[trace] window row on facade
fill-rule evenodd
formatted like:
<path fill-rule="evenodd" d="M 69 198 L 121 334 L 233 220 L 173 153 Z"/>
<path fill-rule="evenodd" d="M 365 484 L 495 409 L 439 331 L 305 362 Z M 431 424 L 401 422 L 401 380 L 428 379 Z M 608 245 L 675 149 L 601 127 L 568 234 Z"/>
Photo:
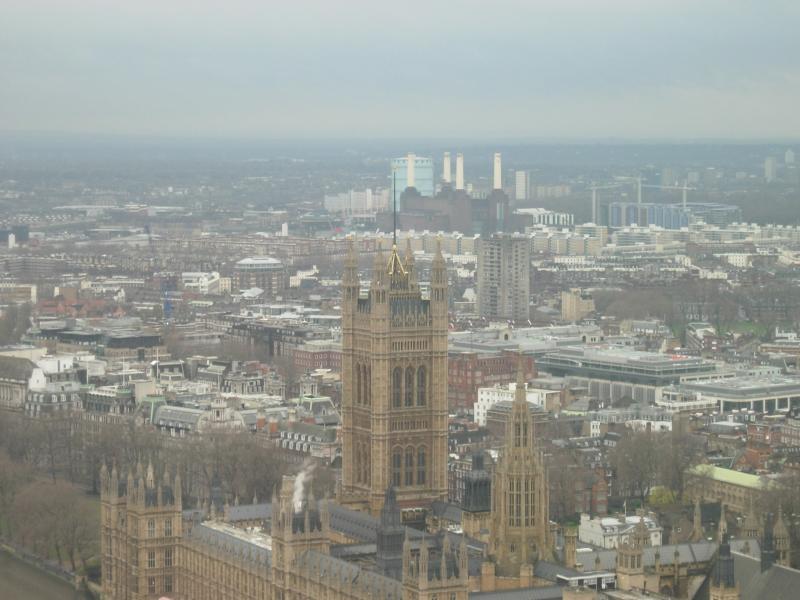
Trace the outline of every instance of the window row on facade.
<path fill-rule="evenodd" d="M 393 486 L 397 488 L 418 485 L 425 485 L 427 481 L 427 448 L 424 446 L 415 447 L 411 446 L 404 448 L 397 447 L 392 450 L 392 474 L 391 481 Z"/>

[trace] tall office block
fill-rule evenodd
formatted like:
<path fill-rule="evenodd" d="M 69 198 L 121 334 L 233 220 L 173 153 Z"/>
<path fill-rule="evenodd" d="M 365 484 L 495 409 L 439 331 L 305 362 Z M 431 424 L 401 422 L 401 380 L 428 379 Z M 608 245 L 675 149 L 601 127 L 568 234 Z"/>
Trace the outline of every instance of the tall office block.
<path fill-rule="evenodd" d="M 516 202 L 525 201 L 529 199 L 529 171 L 517 170 L 515 173 L 515 187 L 514 198 Z"/>
<path fill-rule="evenodd" d="M 767 183 L 771 183 L 776 179 L 777 175 L 777 162 L 775 158 L 770 156 L 765 159 L 764 164 L 764 177 Z"/>
<path fill-rule="evenodd" d="M 524 321 L 529 320 L 530 266 L 530 241 L 527 237 L 517 234 L 502 234 L 498 233 L 479 240 L 478 249 L 478 290 L 477 305 L 479 314 L 485 318 Z"/>

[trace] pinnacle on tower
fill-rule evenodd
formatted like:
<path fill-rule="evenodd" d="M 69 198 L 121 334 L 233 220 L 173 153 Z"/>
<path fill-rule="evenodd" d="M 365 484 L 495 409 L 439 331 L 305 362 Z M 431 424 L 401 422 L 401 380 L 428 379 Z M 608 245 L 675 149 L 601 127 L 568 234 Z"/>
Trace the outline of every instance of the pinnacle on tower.
<path fill-rule="evenodd" d="M 527 402 L 524 360 L 524 356 L 521 352 L 518 357 L 517 370 L 517 377 L 515 393 L 515 400 Z"/>
<path fill-rule="evenodd" d="M 695 542 L 703 540 L 704 536 L 702 525 L 702 515 L 699 495 L 695 500 L 693 520 L 693 529 L 691 539 Z"/>
<path fill-rule="evenodd" d="M 406 240 L 405 267 L 406 270 L 410 277 L 415 278 L 415 274 L 414 270 L 415 262 L 414 254 L 411 245 L 411 240 L 409 236 Z"/>
<path fill-rule="evenodd" d="M 734 563 L 727 534 L 726 533 L 720 542 L 717 559 L 712 572 L 712 587 L 719 589 L 731 589 L 736 587 L 734 575 Z M 712 598 L 714 597 L 712 590 Z"/>

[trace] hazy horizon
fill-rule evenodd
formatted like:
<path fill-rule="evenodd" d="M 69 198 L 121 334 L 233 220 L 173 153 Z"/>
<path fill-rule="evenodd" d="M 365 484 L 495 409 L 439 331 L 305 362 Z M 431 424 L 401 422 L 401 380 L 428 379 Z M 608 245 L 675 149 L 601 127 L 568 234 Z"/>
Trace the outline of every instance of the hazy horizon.
<path fill-rule="evenodd" d="M 800 138 L 797 100 L 800 96 L 799 6 L 792 2 L 609 2 L 565 1 L 425 2 L 414 0 L 392 5 L 356 0 L 339 3 L 311 0 L 292 3 L 144 1 L 114 5 L 96 0 L 9 0 L 0 27 L 0 131 L 185 138 L 278 139 L 445 139 L 519 141 L 780 141 Z"/>

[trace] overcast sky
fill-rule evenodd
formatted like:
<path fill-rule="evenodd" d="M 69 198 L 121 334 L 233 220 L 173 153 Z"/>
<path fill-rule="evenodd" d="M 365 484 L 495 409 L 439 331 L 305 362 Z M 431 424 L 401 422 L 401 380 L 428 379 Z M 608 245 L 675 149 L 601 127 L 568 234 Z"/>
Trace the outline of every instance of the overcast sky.
<path fill-rule="evenodd" d="M 260 0 L 4 0 L 0 18 L 0 130 L 256 137 L 479 137 L 560 138 L 799 138 L 800 132 L 800 5 L 797 1 L 675 0 L 541 0 Z"/>

